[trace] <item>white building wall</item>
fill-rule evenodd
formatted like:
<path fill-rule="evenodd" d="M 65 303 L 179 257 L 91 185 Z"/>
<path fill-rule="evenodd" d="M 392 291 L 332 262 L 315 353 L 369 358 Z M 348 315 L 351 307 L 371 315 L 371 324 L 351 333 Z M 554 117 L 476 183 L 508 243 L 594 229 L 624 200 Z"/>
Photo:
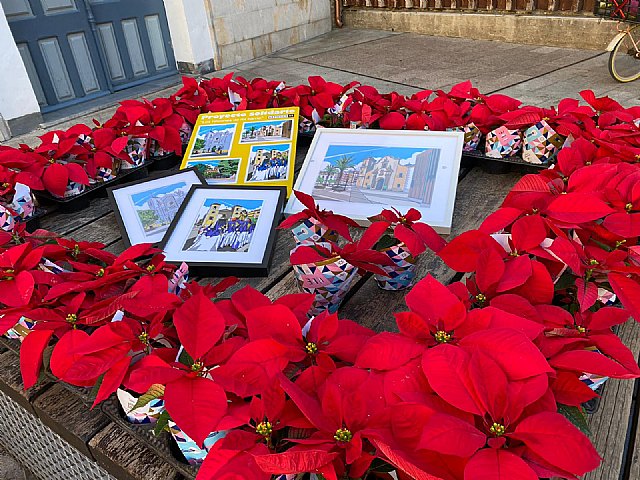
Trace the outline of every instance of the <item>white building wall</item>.
<path fill-rule="evenodd" d="M 0 3 L 0 65 L 3 73 L 0 77 L 0 116 L 7 122 L 14 132 L 12 125 L 16 126 L 15 130 L 23 130 L 18 126 L 23 118 L 29 118 L 40 117 L 40 110 L 37 99 L 28 77 L 26 69 L 12 35 L 3 9 Z"/>
<path fill-rule="evenodd" d="M 176 59 L 181 70 L 202 73 L 231 66 L 268 54 L 330 31 L 332 27 L 331 10 L 331 0 L 164 0 Z"/>

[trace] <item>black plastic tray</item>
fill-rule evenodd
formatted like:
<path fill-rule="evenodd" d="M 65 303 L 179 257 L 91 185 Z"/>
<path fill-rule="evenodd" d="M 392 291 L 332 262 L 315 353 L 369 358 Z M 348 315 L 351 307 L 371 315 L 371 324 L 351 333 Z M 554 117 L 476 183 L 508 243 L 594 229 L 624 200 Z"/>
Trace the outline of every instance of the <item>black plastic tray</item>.
<path fill-rule="evenodd" d="M 182 157 L 175 153 L 171 153 L 163 156 L 152 157 L 151 163 L 149 165 L 149 170 L 152 171 L 167 170 L 172 168 L 181 163 Z"/>
<path fill-rule="evenodd" d="M 41 207 L 36 207 L 33 214 L 27 219 L 21 223 L 25 223 L 27 232 L 32 233 L 36 230 L 40 228 L 40 219 L 45 216 L 48 212 L 48 210 Z"/>
<path fill-rule="evenodd" d="M 58 198 L 45 191 L 39 191 L 35 192 L 36 197 L 43 202 L 47 202 L 57 205 L 60 211 L 67 213 L 78 211 L 88 207 L 91 199 L 100 196 L 106 196 L 106 188 L 119 184 L 124 181 L 128 182 L 148 177 L 148 168 L 152 161 L 148 160 L 143 165 L 131 169 L 121 170 L 115 178 L 104 182 L 100 182 L 90 185 L 80 194 L 64 198 Z"/>
<path fill-rule="evenodd" d="M 108 399 L 101 404 L 102 411 L 116 424 L 124 428 L 131 433 L 142 443 L 146 445 L 157 454 L 161 458 L 172 466 L 180 473 L 188 479 L 194 479 L 199 468 L 188 464 L 180 452 L 179 448 L 169 433 L 164 431 L 158 436 L 153 434 L 154 425 L 136 424 L 128 422 L 125 417 L 122 408 L 114 394 Z"/>
<path fill-rule="evenodd" d="M 519 171 L 529 173 L 535 173 L 548 168 L 552 164 L 534 164 L 525 161 L 519 156 L 500 158 L 490 157 L 478 150 L 473 151 L 463 151 L 462 158 L 473 163 L 476 166 L 481 168 L 489 173 L 503 174 L 512 171 Z"/>

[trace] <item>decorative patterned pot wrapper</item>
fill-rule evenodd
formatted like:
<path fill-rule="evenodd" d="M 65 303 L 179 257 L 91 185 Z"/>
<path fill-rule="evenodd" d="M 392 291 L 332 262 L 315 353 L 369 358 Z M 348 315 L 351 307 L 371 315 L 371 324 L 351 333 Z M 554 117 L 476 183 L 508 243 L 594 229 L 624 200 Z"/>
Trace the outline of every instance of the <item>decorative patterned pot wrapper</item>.
<path fill-rule="evenodd" d="M 384 290 L 390 290 L 394 291 L 406 289 L 412 285 L 416 277 L 415 266 L 416 259 L 411 255 L 409 251 L 403 243 L 381 250 L 395 263 L 391 266 L 380 266 L 388 274 L 385 276 L 378 274 L 374 275 L 375 280 L 380 288 Z"/>
<path fill-rule="evenodd" d="M 0 204 L 0 229 L 7 232 L 13 232 L 15 225 L 15 220 L 12 212 L 7 208 Z"/>
<path fill-rule="evenodd" d="M 153 158 L 156 157 L 163 157 L 169 155 L 173 153 L 164 149 L 159 145 L 158 141 L 154 139 L 149 139 L 149 157 Z"/>
<path fill-rule="evenodd" d="M 324 241 L 328 241 L 337 242 L 338 238 L 337 232 L 333 231 L 329 231 L 328 227 L 316 219 L 314 218 L 308 218 L 301 222 L 291 230 L 297 245 L 304 244 L 313 244 Z"/>
<path fill-rule="evenodd" d="M 148 138 L 144 137 L 129 137 L 128 143 L 124 150 L 132 162 L 123 161 L 120 168 L 124 170 L 135 168 L 143 165 L 147 159 L 148 151 Z"/>
<path fill-rule="evenodd" d="M 14 217 L 16 221 L 28 219 L 34 213 L 35 207 L 35 203 L 34 198 L 29 187 L 20 183 L 16 183 L 15 187 L 15 191 L 10 208 L 14 211 L 15 215 Z"/>
<path fill-rule="evenodd" d="M 299 265 L 293 265 L 293 271 L 303 292 L 315 294 L 315 300 L 309 312 L 309 316 L 316 316 L 326 310 L 332 313 L 336 312 L 357 276 L 357 268 L 341 258 L 335 258 L 321 262 Z"/>
<path fill-rule="evenodd" d="M 476 151 L 480 145 L 482 134 L 478 127 L 474 123 L 470 123 L 460 127 L 455 127 L 447 129 L 449 131 L 456 131 L 464 133 L 464 138 L 463 151 Z"/>
<path fill-rule="evenodd" d="M 487 156 L 494 158 L 505 158 L 517 155 L 521 149 L 522 143 L 522 138 L 520 130 L 512 130 L 503 126 L 489 132 L 486 137 L 485 152 Z"/>
<path fill-rule="evenodd" d="M 560 135 L 543 119 L 539 122 L 526 129 L 524 136 L 523 160 L 533 164 L 544 164 L 552 162 L 563 145 L 565 139 Z"/>
<path fill-rule="evenodd" d="M 21 341 L 23 340 L 25 336 L 29 333 L 35 324 L 35 322 L 25 317 L 21 317 L 15 326 L 9 329 L 4 335 L 6 337 L 10 339 L 17 339 Z"/>
<path fill-rule="evenodd" d="M 316 126 L 313 121 L 310 120 L 302 117 L 300 117 L 299 124 L 299 133 L 302 134 L 310 135 L 315 133 L 316 127 Z"/>
<path fill-rule="evenodd" d="M 62 197 L 58 195 L 52 194 L 54 197 L 61 198 L 66 198 L 75 196 L 83 193 L 86 187 L 85 185 L 75 182 L 70 182 L 67 186 L 64 194 Z"/>
<path fill-rule="evenodd" d="M 116 176 L 112 169 L 101 167 L 99 167 L 96 172 L 95 178 L 90 179 L 90 183 L 101 183 L 106 182 L 112 180 L 116 178 Z"/>
<path fill-rule="evenodd" d="M 193 130 L 193 126 L 187 122 L 185 120 L 180 128 L 179 132 L 182 144 L 184 145 L 188 143 L 192 134 Z"/>
<path fill-rule="evenodd" d="M 147 424 L 151 425 L 155 424 L 159 416 L 164 410 L 164 403 L 162 399 L 157 399 L 153 400 L 146 405 L 132 410 L 139 398 L 122 389 L 118 389 L 116 393 L 119 402 L 123 410 L 128 422 L 135 424 Z"/>
<path fill-rule="evenodd" d="M 187 435 L 181 430 L 175 422 L 169 420 L 168 424 L 170 432 L 188 463 L 191 465 L 199 465 L 203 462 L 212 446 L 219 440 L 225 437 L 227 433 L 226 431 L 217 432 L 213 432 L 205 439 L 203 444 L 204 448 L 202 449 Z"/>

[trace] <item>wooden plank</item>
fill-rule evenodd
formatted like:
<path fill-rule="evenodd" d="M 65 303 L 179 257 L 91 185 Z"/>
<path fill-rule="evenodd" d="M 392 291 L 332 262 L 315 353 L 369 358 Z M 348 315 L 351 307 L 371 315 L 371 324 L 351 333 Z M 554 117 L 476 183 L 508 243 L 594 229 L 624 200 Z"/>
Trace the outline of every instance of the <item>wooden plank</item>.
<path fill-rule="evenodd" d="M 177 480 L 182 478 L 172 466 L 162 460 L 148 447 L 140 442 L 125 429 L 112 422 L 89 442 L 91 452 L 98 463 L 117 479 L 124 480 Z"/>
<path fill-rule="evenodd" d="M 71 213 L 61 213 L 57 211 L 43 217 L 40 222 L 41 228 L 63 235 L 69 235 L 77 229 L 86 225 L 97 219 L 102 217 L 111 211 L 111 206 L 108 198 L 97 198 L 92 199 L 89 207 L 80 211 Z"/>
<path fill-rule="evenodd" d="M 109 212 L 96 220 L 74 231 L 73 236 L 79 240 L 95 242 L 101 242 L 105 244 L 109 244 L 118 240 L 121 238 L 120 232 L 113 212 Z"/>
<path fill-rule="evenodd" d="M 638 417 L 640 414 L 640 402 L 638 396 L 640 393 L 640 380 L 636 380 L 635 416 L 635 425 L 636 430 L 633 444 L 631 444 L 628 453 L 630 457 L 629 459 L 631 463 L 629 475 L 623 479 L 625 480 L 632 480 L 640 478 L 640 430 L 638 427 Z"/>
<path fill-rule="evenodd" d="M 584 476 L 584 480 L 617 480 L 620 476 L 624 461 L 625 445 L 631 410 L 634 387 L 634 382 L 629 380 L 620 380 L 610 379 L 606 384 L 600 403 L 599 409 L 589 419 L 589 425 L 591 432 L 591 439 L 603 459 L 602 463 L 599 468 Z M 640 323 L 630 320 L 620 328 L 619 335 L 624 344 L 630 347 L 637 357 L 640 346 Z M 638 461 L 638 452 L 637 447 L 634 454 L 635 462 L 631 469 L 635 469 L 636 474 L 626 477 L 630 480 L 636 480 L 640 478 L 640 465 Z M 630 432 L 632 436 L 637 432 Z"/>
<path fill-rule="evenodd" d="M 477 228 L 487 215 L 494 211 L 502 202 L 508 191 L 521 178 L 521 174 L 510 173 L 502 175 L 492 175 L 475 167 L 458 185 L 452 228 L 450 238 L 468 230 Z M 341 307 L 341 315 L 376 330 L 390 330 L 395 328 L 393 312 L 405 310 L 404 297 L 406 292 L 395 292 L 380 290 L 372 277 Z M 416 274 L 418 279 L 430 274 L 439 280 L 446 283 L 450 281 L 454 274 L 437 256 L 430 252 L 426 252 L 418 258 Z"/>
<path fill-rule="evenodd" d="M 25 392 L 20 371 L 19 355 L 12 351 L 6 351 L 0 355 L 0 390 L 21 406 L 26 410 L 35 415 L 35 413 L 31 404 L 41 393 L 51 386 L 51 382 L 47 379 L 42 377 L 35 386 Z"/>
<path fill-rule="evenodd" d="M 99 408 L 90 410 L 84 405 L 79 397 L 61 385 L 57 383 L 35 400 L 33 406 L 39 418 L 50 428 L 75 448 L 85 455 L 91 457 L 87 443 L 100 431 L 108 425 L 110 421 Z"/>

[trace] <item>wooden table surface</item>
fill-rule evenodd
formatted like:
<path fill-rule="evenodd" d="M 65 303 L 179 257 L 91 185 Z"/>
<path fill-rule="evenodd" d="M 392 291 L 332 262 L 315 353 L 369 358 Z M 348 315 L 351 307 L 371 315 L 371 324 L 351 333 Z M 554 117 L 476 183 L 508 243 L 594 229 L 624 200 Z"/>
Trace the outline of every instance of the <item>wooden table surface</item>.
<path fill-rule="evenodd" d="M 141 442 L 121 425 L 113 422 L 97 409 L 90 412 L 84 400 L 61 386 L 47 382 L 38 385 L 28 392 L 21 392 L 16 352 L 6 351 L 0 355 L 0 388 L 26 407 L 32 407 L 36 414 L 66 440 L 95 459 L 116 478 L 156 480 L 178 479 L 188 477 L 157 456 L 154 450 Z M 604 459 L 600 468 L 584 477 L 590 480 L 640 480 L 640 435 L 638 431 L 638 382 L 610 380 L 606 385 L 599 409 L 589 420 L 593 442 Z M 498 207 L 509 190 L 523 174 L 518 172 L 491 174 L 478 167 L 461 169 L 450 238 L 478 226 L 486 216 Z M 41 227 L 79 240 L 104 242 L 110 252 L 118 253 L 125 249 L 108 198 L 95 198 L 88 209 L 73 213 L 53 213 L 41 219 Z M 404 292 L 390 292 L 379 289 L 372 278 L 362 278 L 353 287 L 339 311 L 341 318 L 347 318 L 378 331 L 395 329 L 392 312 L 405 310 Z M 234 289 L 249 284 L 272 298 L 297 291 L 297 286 L 287 258 L 294 242 L 289 231 L 279 231 L 269 276 L 262 278 L 244 278 Z M 417 265 L 418 279 L 429 273 L 445 284 L 451 282 L 455 274 L 434 254 L 426 253 L 419 258 Z M 640 343 L 640 326 L 635 322 L 629 322 L 620 329 L 621 339 L 637 354 Z M 296 172 L 300 170 L 307 148 L 299 143 L 296 161 Z M 200 283 L 215 282 L 216 278 L 197 278 Z"/>

